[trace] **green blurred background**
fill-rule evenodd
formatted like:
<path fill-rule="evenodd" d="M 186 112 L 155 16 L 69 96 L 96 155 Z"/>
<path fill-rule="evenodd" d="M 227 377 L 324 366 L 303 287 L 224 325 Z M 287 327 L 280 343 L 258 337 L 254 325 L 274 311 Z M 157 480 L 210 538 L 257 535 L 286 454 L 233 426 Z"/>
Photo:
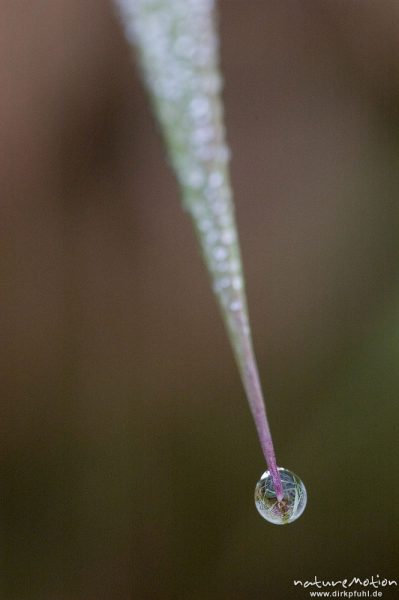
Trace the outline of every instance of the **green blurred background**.
<path fill-rule="evenodd" d="M 189 220 L 180 207 L 177 191 L 135 67 L 107 0 L 41 0 L 34 2 L 1 0 L 0 5 L 0 51 L 1 355 L 0 475 L 1 479 L 1 598 L 8 600 L 100 600 L 308 598 L 308 594 L 293 587 L 293 579 L 372 577 L 397 577 L 398 499 L 399 284 L 398 280 L 399 102 L 399 14 L 397 1 L 221 0 L 219 14 L 227 132 L 232 151 L 232 171 L 254 337 L 279 463 L 297 472 L 306 483 L 309 497 L 307 512 L 292 526 L 280 528 L 265 523 L 254 509 L 253 488 L 264 466 L 254 427 Z"/>

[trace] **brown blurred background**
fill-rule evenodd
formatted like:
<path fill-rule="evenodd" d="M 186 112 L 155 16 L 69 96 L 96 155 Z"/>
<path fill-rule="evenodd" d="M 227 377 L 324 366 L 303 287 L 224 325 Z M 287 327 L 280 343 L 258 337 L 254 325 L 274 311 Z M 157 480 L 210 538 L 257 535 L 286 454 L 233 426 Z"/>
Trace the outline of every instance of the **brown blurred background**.
<path fill-rule="evenodd" d="M 274 527 L 261 520 L 253 504 L 253 488 L 264 467 L 251 418 L 189 221 L 181 209 L 177 191 L 137 73 L 110 4 L 105 0 L 0 0 L 0 10 L 1 368 L 0 463 L 1 485 L 1 598 L 8 600 L 220 599 L 307 598 L 308 594 L 293 587 L 293 579 L 396 576 L 398 529 L 397 509 L 399 312 L 398 260 L 399 122 L 399 4 L 394 0 L 336 2 L 315 0 L 221 0 L 219 9 L 227 132 L 232 149 L 232 172 L 255 342 L 280 464 L 298 472 L 308 486 L 309 502 L 304 516 L 291 527 Z"/>

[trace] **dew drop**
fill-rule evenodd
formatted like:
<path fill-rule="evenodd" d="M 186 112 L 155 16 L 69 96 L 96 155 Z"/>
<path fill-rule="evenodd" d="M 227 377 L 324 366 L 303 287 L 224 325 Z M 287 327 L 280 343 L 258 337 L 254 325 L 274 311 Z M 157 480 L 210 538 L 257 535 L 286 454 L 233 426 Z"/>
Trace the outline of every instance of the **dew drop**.
<path fill-rule="evenodd" d="M 232 244 L 235 240 L 235 234 L 233 229 L 229 230 L 222 231 L 221 238 L 222 243 L 227 244 L 227 245 Z"/>
<path fill-rule="evenodd" d="M 242 277 L 236 276 L 234 278 L 233 276 L 232 282 L 231 284 L 233 289 L 237 291 L 242 289 L 243 287 L 243 282 Z"/>
<path fill-rule="evenodd" d="M 192 135 L 192 139 L 193 143 L 199 145 L 211 142 L 214 137 L 215 133 L 214 128 L 210 126 L 204 126 L 206 127 L 201 127 L 195 130 Z"/>
<path fill-rule="evenodd" d="M 209 187 L 213 189 L 218 188 L 222 185 L 224 181 L 224 177 L 222 173 L 218 171 L 215 171 L 210 174 L 209 179 Z"/>
<path fill-rule="evenodd" d="M 215 148 L 213 146 L 205 145 L 201 145 L 203 146 L 198 146 L 195 152 L 197 157 L 202 161 L 210 161 L 214 159 L 215 152 Z"/>
<path fill-rule="evenodd" d="M 194 118 L 199 118 L 204 116 L 208 114 L 210 105 L 208 99 L 205 97 L 195 97 L 190 103 L 191 113 Z"/>
<path fill-rule="evenodd" d="M 224 214 L 228 211 L 229 207 L 226 201 L 222 200 L 219 200 L 212 203 L 211 209 L 214 215 L 219 216 L 223 215 Z"/>
<path fill-rule="evenodd" d="M 225 260 L 228 256 L 228 250 L 222 246 L 218 246 L 214 249 L 213 253 L 214 257 L 218 262 L 219 260 L 221 261 Z"/>
<path fill-rule="evenodd" d="M 238 300 L 233 300 L 230 304 L 230 310 L 234 311 L 238 311 L 242 310 L 243 306 L 243 305 L 241 301 L 237 299 Z"/>
<path fill-rule="evenodd" d="M 307 500 L 307 495 L 305 487 L 303 483 L 299 477 L 287 469 L 279 467 L 278 470 L 280 474 L 284 495 L 283 499 L 279 502 L 277 499 L 270 471 L 263 473 L 255 488 L 255 504 L 258 511 L 264 519 L 272 523 L 280 525 L 291 523 L 301 516 L 306 506 Z"/>

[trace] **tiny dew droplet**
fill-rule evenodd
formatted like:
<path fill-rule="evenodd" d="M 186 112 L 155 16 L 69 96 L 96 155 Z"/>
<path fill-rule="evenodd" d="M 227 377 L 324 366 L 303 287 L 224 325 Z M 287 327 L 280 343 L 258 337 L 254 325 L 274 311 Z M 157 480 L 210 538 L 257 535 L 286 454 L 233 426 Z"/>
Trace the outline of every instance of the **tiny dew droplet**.
<path fill-rule="evenodd" d="M 301 516 L 306 506 L 307 500 L 307 494 L 305 486 L 299 477 L 285 468 L 279 467 L 278 470 L 280 474 L 284 495 L 283 499 L 279 502 L 277 499 L 272 478 L 270 471 L 263 473 L 255 488 L 255 504 L 258 511 L 263 518 L 272 523 L 280 525 L 291 523 Z"/>

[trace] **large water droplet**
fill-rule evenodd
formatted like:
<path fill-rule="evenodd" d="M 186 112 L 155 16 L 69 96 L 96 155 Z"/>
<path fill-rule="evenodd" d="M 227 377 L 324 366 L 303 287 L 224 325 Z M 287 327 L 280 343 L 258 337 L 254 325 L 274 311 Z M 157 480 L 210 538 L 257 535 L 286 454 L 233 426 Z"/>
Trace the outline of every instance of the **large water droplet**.
<path fill-rule="evenodd" d="M 278 470 L 280 474 L 284 495 L 282 500 L 278 501 L 276 495 L 273 481 L 269 470 L 263 473 L 255 488 L 255 500 L 256 508 L 263 518 L 272 523 L 280 525 L 291 523 L 297 519 L 303 512 L 306 506 L 307 500 L 307 495 L 305 487 L 303 483 L 299 477 L 287 469 L 279 467 Z"/>

